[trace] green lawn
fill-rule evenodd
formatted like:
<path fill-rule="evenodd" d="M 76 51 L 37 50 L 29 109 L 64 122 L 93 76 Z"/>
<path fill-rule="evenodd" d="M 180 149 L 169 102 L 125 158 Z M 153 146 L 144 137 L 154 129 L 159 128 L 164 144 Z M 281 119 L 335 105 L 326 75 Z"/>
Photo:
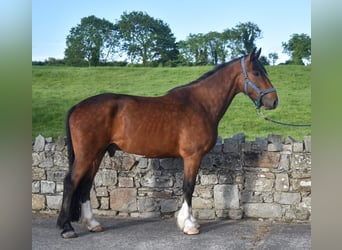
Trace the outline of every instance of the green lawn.
<path fill-rule="evenodd" d="M 86 97 L 105 92 L 109 92 L 149 96 L 155 96 L 162 95 L 170 89 L 179 85 L 185 84 L 198 78 L 204 73 L 212 69 L 212 66 L 190 67 L 162 68 L 116 67 L 85 68 L 38 66 L 32 66 L 32 140 L 39 134 L 47 137 L 57 137 L 65 134 L 65 117 L 69 108 Z M 277 90 L 280 101 L 278 109 L 270 111 L 264 111 L 263 113 L 274 119 L 286 122 L 301 123 L 311 123 L 311 83 L 310 75 L 311 67 L 288 65 L 266 67 L 270 79 Z M 252 140 L 256 137 L 265 136 L 272 133 L 284 136 L 290 135 L 298 140 L 302 140 L 303 136 L 311 134 L 311 127 L 290 127 L 273 124 L 262 119 L 256 115 L 255 108 L 249 98 L 240 93 L 234 100 L 219 125 L 219 135 L 224 138 L 230 137 L 235 134 L 242 132 L 246 134 L 248 140 Z"/>

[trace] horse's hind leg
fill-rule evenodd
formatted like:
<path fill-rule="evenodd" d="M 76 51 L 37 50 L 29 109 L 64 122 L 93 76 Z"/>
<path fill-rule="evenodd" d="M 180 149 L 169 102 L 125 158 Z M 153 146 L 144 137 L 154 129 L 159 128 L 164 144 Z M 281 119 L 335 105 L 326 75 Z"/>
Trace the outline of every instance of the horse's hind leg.
<path fill-rule="evenodd" d="M 75 199 L 74 194 L 74 190 L 75 190 L 72 183 L 71 172 L 69 172 L 65 177 L 64 182 L 63 199 L 61 208 L 58 219 L 57 220 L 57 226 L 62 229 L 61 236 L 64 238 L 72 238 L 77 237 L 77 235 L 74 230 L 71 224 L 72 218 L 78 210 L 76 207 L 76 212 L 74 207 L 75 203 L 73 200 Z M 72 216 L 71 212 L 71 211 L 75 211 Z"/>
<path fill-rule="evenodd" d="M 61 236 L 64 238 L 73 238 L 77 236 L 71 224 L 72 221 L 79 221 L 82 211 L 82 207 L 81 205 L 82 199 L 85 200 L 84 196 L 85 197 L 89 196 L 92 181 L 86 176 L 92 172 L 92 164 L 93 160 L 89 159 L 80 159 L 76 157 L 73 166 L 69 172 L 66 176 L 64 180 L 64 185 L 63 198 L 61 210 L 57 221 L 57 225 L 62 229 Z M 96 170 L 94 174 L 95 176 Z"/>
<path fill-rule="evenodd" d="M 90 232 L 99 232 L 103 231 L 103 229 L 100 224 L 94 217 L 92 211 L 92 209 L 90 199 L 90 192 L 93 182 L 94 178 L 99 167 L 100 163 L 102 159 L 102 155 L 92 162 L 92 167 L 87 174 L 83 180 L 80 186 L 82 191 L 81 196 L 81 217 L 80 222 L 87 227 Z"/>

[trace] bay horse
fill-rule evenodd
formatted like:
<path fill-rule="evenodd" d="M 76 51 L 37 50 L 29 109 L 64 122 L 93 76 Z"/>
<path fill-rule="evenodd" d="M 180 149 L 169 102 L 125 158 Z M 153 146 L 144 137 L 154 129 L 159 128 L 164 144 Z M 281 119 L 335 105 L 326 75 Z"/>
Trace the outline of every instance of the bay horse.
<path fill-rule="evenodd" d="M 190 235 L 199 233 L 199 225 L 192 214 L 192 199 L 196 178 L 202 157 L 213 148 L 217 140 L 219 122 L 235 96 L 241 92 L 245 93 L 253 102 L 257 108 L 276 109 L 278 102 L 277 94 L 270 81 L 265 69 L 258 59 L 262 50 L 254 48 L 249 54 L 220 65 L 205 74 L 198 79 L 185 85 L 172 89 L 163 96 L 155 97 L 147 97 L 108 93 L 98 95 L 87 98 L 71 108 L 68 113 L 66 123 L 66 128 L 69 164 L 69 170 L 64 179 L 64 187 L 62 204 L 57 223 L 62 230 L 61 235 L 64 238 L 78 237 L 70 222 L 79 220 L 86 225 L 91 232 L 98 232 L 103 230 L 99 222 L 94 218 L 90 202 L 90 192 L 94 178 L 104 154 L 108 151 L 109 155 L 113 156 L 116 149 L 150 158 L 174 157 L 183 159 L 184 165 L 183 194 L 183 203 L 177 215 L 177 223 L 181 231 Z"/>

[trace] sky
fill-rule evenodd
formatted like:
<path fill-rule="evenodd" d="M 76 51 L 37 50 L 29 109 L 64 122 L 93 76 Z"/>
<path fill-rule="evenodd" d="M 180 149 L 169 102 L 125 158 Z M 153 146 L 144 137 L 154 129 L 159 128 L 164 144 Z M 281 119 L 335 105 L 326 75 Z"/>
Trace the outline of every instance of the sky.
<path fill-rule="evenodd" d="M 189 34 L 207 33 L 211 31 L 223 32 L 227 28 L 234 28 L 238 23 L 253 22 L 262 30 L 262 38 L 256 41 L 256 46 L 262 49 L 262 54 L 267 57 L 269 53 L 277 52 L 279 57 L 277 63 L 285 62 L 290 57 L 283 53 L 282 42 L 288 42 L 292 34 L 298 34 L 305 33 L 311 37 L 311 0 L 190 0 L 174 0 L 170 1 L 154 0 L 62 0 L 55 1 L 38 0 L 32 0 L 32 61 L 43 61 L 50 57 L 60 59 L 64 58 L 65 42 L 71 28 L 80 24 L 81 18 L 93 15 L 99 18 L 104 18 L 113 23 L 119 20 L 123 12 L 142 11 L 154 18 L 159 19 L 168 24 L 177 41 L 185 40 Z"/>

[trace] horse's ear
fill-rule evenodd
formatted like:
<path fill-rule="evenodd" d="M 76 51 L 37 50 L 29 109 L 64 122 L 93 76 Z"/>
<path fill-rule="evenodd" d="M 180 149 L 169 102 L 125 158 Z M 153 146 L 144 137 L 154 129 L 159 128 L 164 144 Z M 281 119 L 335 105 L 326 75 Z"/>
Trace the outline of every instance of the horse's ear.
<path fill-rule="evenodd" d="M 261 47 L 256 53 L 256 48 L 257 50 L 256 46 L 249 55 L 251 61 L 257 59 L 258 59 L 261 53 Z"/>
<path fill-rule="evenodd" d="M 257 60 L 260 56 L 261 52 L 261 47 L 255 55 L 255 57 Z M 256 48 L 255 47 L 255 49 L 256 49 Z"/>
<path fill-rule="evenodd" d="M 251 61 L 255 58 L 255 54 L 256 48 L 253 48 L 253 49 L 249 54 L 248 56 L 250 61 Z"/>

